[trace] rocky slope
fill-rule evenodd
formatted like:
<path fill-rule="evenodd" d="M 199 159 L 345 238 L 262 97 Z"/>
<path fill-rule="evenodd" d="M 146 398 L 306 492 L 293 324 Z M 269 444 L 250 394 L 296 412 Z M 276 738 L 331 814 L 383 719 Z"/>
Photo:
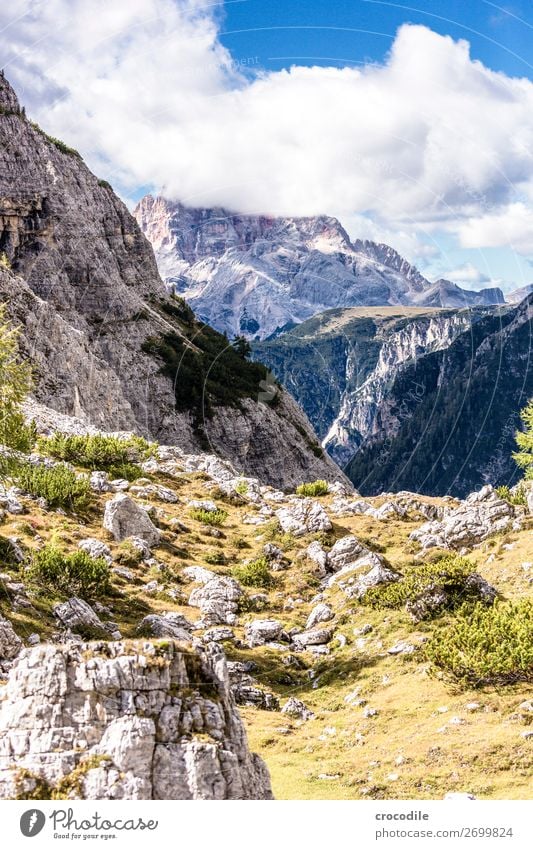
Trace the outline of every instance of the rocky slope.
<path fill-rule="evenodd" d="M 28 121 L 8 81 L 0 76 L 0 296 L 8 305 L 9 313 L 23 328 L 23 347 L 36 366 L 36 396 L 60 412 L 74 414 L 103 428 L 130 429 L 193 449 L 207 445 L 236 462 L 243 470 L 289 486 L 305 477 L 310 445 L 315 448 L 313 476 L 334 479 L 340 473 L 327 457 L 322 457 L 309 423 L 290 397 L 268 385 L 267 372 L 238 358 L 226 339 L 198 323 L 187 306 L 169 297 L 157 271 L 153 251 L 130 213 L 105 182 L 99 180 L 87 169 L 78 154 Z"/>
<path fill-rule="evenodd" d="M 111 479 L 104 469 L 91 470 L 92 501 L 83 513 L 55 509 L 21 489 L 2 492 L 0 611 L 0 796 L 26 798 L 270 798 L 270 783 L 260 760 L 250 754 L 234 699 L 244 720 L 253 751 L 261 753 L 271 773 L 275 798 L 439 798 L 454 791 L 484 798 L 528 798 L 531 794 L 531 670 L 497 688 L 451 680 L 430 662 L 427 648 L 453 627 L 458 606 L 474 598 L 487 610 L 531 596 L 531 513 L 533 503 L 511 504 L 488 487 L 464 500 L 427 498 L 409 492 L 366 499 L 336 483 L 314 496 L 283 493 L 237 471 L 215 455 L 185 453 L 175 446 L 157 446 L 132 481 Z M 52 544 L 66 556 L 82 551 L 108 569 L 108 580 L 75 596 L 66 582 L 35 571 L 36 556 Z M 30 402 L 26 408 L 41 432 L 83 433 L 85 425 Z M 443 581 L 442 554 L 451 559 L 453 581 Z M 398 591 L 382 608 L 374 603 L 387 588 Z M 401 596 L 415 574 L 423 583 Z M 31 462 L 43 464 L 46 457 L 36 452 Z M 80 476 L 89 470 L 73 461 Z"/>
<path fill-rule="evenodd" d="M 202 319 L 231 336 L 243 334 L 251 338 L 263 339 L 287 325 L 298 323 L 328 308 L 364 305 L 411 304 L 451 307 L 503 302 L 503 295 L 497 288 L 474 292 L 461 289 L 447 280 L 432 284 L 388 246 L 359 240 L 352 243 L 337 219 L 325 216 L 310 218 L 273 218 L 235 214 L 223 209 L 194 209 L 149 195 L 140 201 L 134 213 L 143 231 L 154 246 L 160 272 L 169 286 L 184 296 Z"/>

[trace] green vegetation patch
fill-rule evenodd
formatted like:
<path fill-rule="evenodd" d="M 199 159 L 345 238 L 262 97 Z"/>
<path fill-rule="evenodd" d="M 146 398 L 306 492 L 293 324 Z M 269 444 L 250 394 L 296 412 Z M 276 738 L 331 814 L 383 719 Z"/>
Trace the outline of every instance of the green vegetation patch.
<path fill-rule="evenodd" d="M 154 454 L 155 446 L 138 436 L 132 436 L 125 439 L 115 436 L 102 434 L 86 435 L 72 435 L 58 432 L 49 437 L 43 437 L 38 440 L 38 448 L 41 453 L 88 468 L 95 470 L 111 469 L 128 470 L 136 462 L 141 462 Z"/>
<path fill-rule="evenodd" d="M 81 511 L 87 508 L 92 496 L 89 479 L 85 476 L 79 476 L 65 464 L 59 464 L 48 469 L 43 465 L 33 465 L 29 463 L 23 463 L 17 469 L 14 476 L 17 484 L 25 491 L 36 497 L 44 498 L 51 508 L 62 508 L 68 510 Z"/>
<path fill-rule="evenodd" d="M 268 588 L 273 585 L 274 580 L 269 568 L 268 562 L 265 557 L 260 557 L 245 564 L 235 566 L 232 571 L 232 576 L 245 586 Z"/>
<path fill-rule="evenodd" d="M 324 480 L 319 479 L 313 482 L 305 483 L 300 484 L 296 489 L 296 494 L 301 496 L 314 497 L 326 495 L 328 491 L 328 483 Z"/>
<path fill-rule="evenodd" d="M 190 513 L 191 518 L 196 520 L 204 524 L 212 526 L 219 526 L 223 525 L 229 515 L 226 511 L 219 509 L 210 511 L 200 508 L 191 508 Z"/>
<path fill-rule="evenodd" d="M 473 686 L 508 684 L 522 681 L 533 682 L 533 600 L 527 599 L 516 602 L 496 602 L 491 608 L 479 603 L 472 609 L 461 610 L 455 620 L 435 632 L 425 649 L 427 658 L 439 669 L 443 670 L 457 680 Z"/>
<path fill-rule="evenodd" d="M 447 555 L 434 562 L 430 562 L 407 568 L 401 580 L 395 583 L 385 584 L 370 588 L 361 599 L 361 603 L 378 609 L 391 608 L 399 608 L 416 601 L 428 593 L 445 598 L 445 603 L 427 607 L 426 612 L 421 618 L 430 618 L 447 610 L 452 610 L 466 603 L 479 601 L 480 594 L 475 582 L 469 583 L 468 579 L 475 571 L 471 562 L 466 558 L 455 555 Z"/>
<path fill-rule="evenodd" d="M 33 554 L 28 574 L 31 581 L 48 590 L 70 595 L 74 594 L 86 598 L 94 598 L 105 594 L 109 587 L 110 567 L 104 558 L 91 558 L 87 552 L 80 550 L 69 553 L 64 552 L 54 544 L 49 544 Z"/>

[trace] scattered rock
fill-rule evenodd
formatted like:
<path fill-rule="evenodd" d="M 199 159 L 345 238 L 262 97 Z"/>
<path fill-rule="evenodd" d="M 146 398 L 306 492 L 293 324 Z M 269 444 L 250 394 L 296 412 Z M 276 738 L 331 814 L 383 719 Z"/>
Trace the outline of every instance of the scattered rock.
<path fill-rule="evenodd" d="M 23 646 L 22 642 L 15 632 L 11 623 L 9 620 L 0 615 L 0 662 L 5 661 L 9 661 L 15 658 L 19 653 Z"/>
<path fill-rule="evenodd" d="M 68 601 L 58 604 L 54 607 L 54 614 L 68 631 L 78 634 L 82 637 L 89 639 L 108 638 L 109 634 L 104 624 L 89 604 L 82 599 L 77 597 L 72 597 Z"/>
<path fill-rule="evenodd" d="M 91 558 L 95 559 L 102 558 L 110 565 L 113 559 L 110 548 L 103 542 L 95 538 L 88 538 L 81 540 L 78 544 L 78 548 L 86 552 Z"/>
<path fill-rule="evenodd" d="M 143 618 L 137 628 L 137 632 L 140 636 L 164 638 L 169 638 L 181 641 L 191 641 L 191 632 L 196 626 L 179 613 L 171 612 L 166 612 L 161 614 L 151 614 Z"/>
<path fill-rule="evenodd" d="M 326 573 L 327 559 L 327 553 L 318 541 L 314 541 L 306 548 L 306 557 L 317 565 L 317 576 L 320 578 L 325 577 Z"/>
<path fill-rule="evenodd" d="M 331 522 L 324 508 L 316 501 L 311 498 L 295 499 L 290 506 L 282 508 L 276 511 L 276 515 L 283 531 L 292 534 L 297 537 L 302 536 L 308 533 L 331 530 L 332 526 Z"/>
<path fill-rule="evenodd" d="M 368 548 L 361 543 L 355 536 L 349 535 L 338 540 L 329 551 L 327 555 L 327 569 L 331 572 L 337 572 L 343 568 L 352 567 L 364 555 L 368 554 Z"/>
<path fill-rule="evenodd" d="M 429 521 L 410 534 L 410 539 L 418 542 L 423 549 L 434 547 L 460 550 L 464 548 L 468 549 L 487 538 L 491 533 L 503 531 L 513 524 L 515 517 L 514 507 L 505 500 L 500 498 L 492 487 L 487 485 L 478 492 L 470 494 L 456 509 L 447 510 L 441 521 Z"/>
<path fill-rule="evenodd" d="M 262 645 L 276 639 L 281 635 L 283 628 L 282 623 L 276 620 L 263 619 L 261 620 L 255 620 L 245 626 L 245 634 L 248 644 L 251 648 Z"/>
<path fill-rule="evenodd" d="M 314 607 L 309 616 L 306 623 L 306 630 L 313 629 L 315 625 L 320 624 L 318 623 L 329 621 L 334 618 L 334 613 L 330 606 L 325 603 L 320 603 Z"/>
<path fill-rule="evenodd" d="M 194 590 L 189 597 L 189 605 L 199 607 L 201 611 L 204 626 L 221 625 L 235 625 L 237 621 L 238 602 L 243 594 L 241 587 L 235 579 L 228 577 L 220 577 L 216 576 Z"/>
<path fill-rule="evenodd" d="M 139 537 L 151 546 L 159 545 L 161 536 L 160 532 L 154 525 L 145 510 L 126 494 L 120 493 L 106 503 L 103 524 L 105 529 L 111 532 L 115 540 L 121 541 L 130 537 Z"/>
<path fill-rule="evenodd" d="M 293 640 L 294 644 L 299 648 L 306 648 L 312 646 L 319 646 L 327 644 L 331 640 L 333 632 L 332 628 L 322 628 L 302 632 L 294 635 Z"/>
<path fill-rule="evenodd" d="M 281 712 L 302 720 L 307 721 L 314 719 L 315 715 L 302 701 L 294 697 L 290 697 L 281 710 Z"/>

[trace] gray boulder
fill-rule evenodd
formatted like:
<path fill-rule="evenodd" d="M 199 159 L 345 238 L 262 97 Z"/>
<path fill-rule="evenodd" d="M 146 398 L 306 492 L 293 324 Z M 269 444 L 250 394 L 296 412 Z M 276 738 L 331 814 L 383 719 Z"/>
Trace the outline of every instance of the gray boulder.
<path fill-rule="evenodd" d="M 282 713 L 304 721 L 308 721 L 315 718 L 315 714 L 306 706 L 304 702 L 294 697 L 290 697 L 281 710 Z"/>
<path fill-rule="evenodd" d="M 481 542 L 493 533 L 505 531 L 515 523 L 515 508 L 505 500 L 499 497 L 492 487 L 487 485 L 478 492 L 471 494 L 456 508 L 447 511 L 441 521 L 430 521 L 413 531 L 409 538 L 419 543 L 423 550 L 433 547 L 444 549 L 459 549 L 471 547 Z"/>
<path fill-rule="evenodd" d="M 199 607 L 202 614 L 202 619 L 204 626 L 223 625 L 235 625 L 237 621 L 238 601 L 244 593 L 237 581 L 229 577 L 220 577 L 216 576 L 201 586 L 194 589 L 189 598 L 189 605 Z"/>
<path fill-rule="evenodd" d="M 276 620 L 260 619 L 253 621 L 245 626 L 245 635 L 250 647 L 259 646 L 278 639 L 282 632 L 283 628 L 282 623 Z"/>
<path fill-rule="evenodd" d="M 191 633 L 195 626 L 181 614 L 173 612 L 166 612 L 161 614 L 151 614 L 143 618 L 137 628 L 137 633 L 142 636 L 174 639 L 180 641 L 191 641 Z"/>
<path fill-rule="evenodd" d="M 101 541 L 95 538 L 87 538 L 82 540 L 78 544 L 78 548 L 86 552 L 91 558 L 95 559 L 102 558 L 110 565 L 113 560 L 111 551 L 107 545 Z"/>
<path fill-rule="evenodd" d="M 334 612 L 328 604 L 324 603 L 319 603 L 314 607 L 309 616 L 306 623 L 306 630 L 313 629 L 318 623 L 329 621 L 334 618 Z"/>
<path fill-rule="evenodd" d="M 10 621 L 0 615 L 0 661 L 7 661 L 11 660 L 17 656 L 22 648 L 23 644 L 21 640 L 16 634 Z"/>
<path fill-rule="evenodd" d="M 331 641 L 333 633 L 333 629 L 329 628 L 323 628 L 319 629 L 314 629 L 306 631 L 293 635 L 292 639 L 296 647 L 303 648 L 310 646 L 314 646 L 325 645 Z"/>
<path fill-rule="evenodd" d="M 364 545 L 354 536 L 348 535 L 338 540 L 329 551 L 327 555 L 327 569 L 331 572 L 337 572 L 342 569 L 353 565 L 361 557 L 369 553 L 368 548 Z"/>
<path fill-rule="evenodd" d="M 77 597 L 72 597 L 68 601 L 58 604 L 54 607 L 54 614 L 60 622 L 62 626 L 72 632 L 89 639 L 109 637 L 109 634 L 104 624 L 89 604 L 82 599 Z"/>
<path fill-rule="evenodd" d="M 160 542 L 161 534 L 152 522 L 146 511 L 127 495 L 122 492 L 106 502 L 103 525 L 105 529 L 111 532 L 115 540 L 121 541 L 130 537 L 139 537 L 151 546 L 156 546 Z"/>
<path fill-rule="evenodd" d="M 297 537 L 302 536 L 308 533 L 331 530 L 332 526 L 331 522 L 324 508 L 316 501 L 311 498 L 303 498 L 301 499 L 296 499 L 287 507 L 280 508 L 276 511 L 276 515 L 283 531 L 292 534 Z"/>

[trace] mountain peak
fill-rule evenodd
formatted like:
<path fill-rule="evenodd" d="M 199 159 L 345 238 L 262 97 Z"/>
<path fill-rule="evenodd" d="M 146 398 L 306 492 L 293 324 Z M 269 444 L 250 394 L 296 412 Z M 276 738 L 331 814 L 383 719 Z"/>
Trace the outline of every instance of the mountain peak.
<path fill-rule="evenodd" d="M 0 112 L 12 112 L 21 113 L 21 108 L 16 93 L 6 78 L 2 69 L 0 72 Z"/>

